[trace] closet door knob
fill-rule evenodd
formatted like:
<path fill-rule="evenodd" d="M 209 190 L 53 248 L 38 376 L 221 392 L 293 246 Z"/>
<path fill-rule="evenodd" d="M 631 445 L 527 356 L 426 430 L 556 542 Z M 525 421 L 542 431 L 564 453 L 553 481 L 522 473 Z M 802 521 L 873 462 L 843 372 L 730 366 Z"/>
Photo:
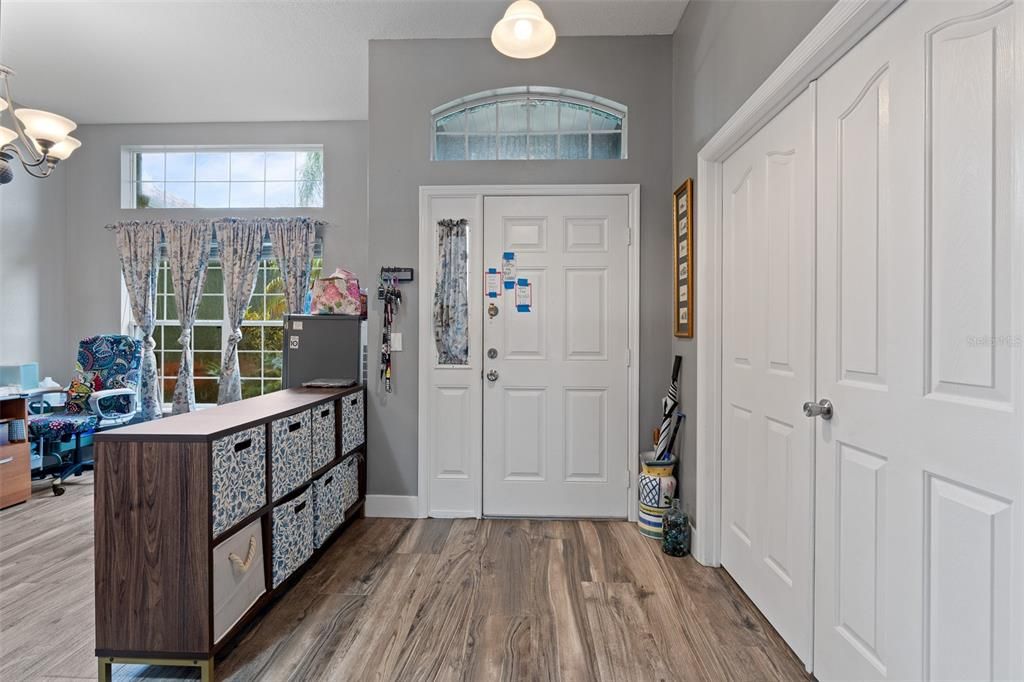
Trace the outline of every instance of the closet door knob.
<path fill-rule="evenodd" d="M 499 375 L 497 371 L 493 369 L 487 372 L 486 377 L 492 383 L 498 381 Z"/>
<path fill-rule="evenodd" d="M 820 416 L 824 420 L 830 420 L 833 415 L 833 404 L 826 397 L 816 402 L 806 402 L 802 405 L 805 416 L 811 418 Z"/>

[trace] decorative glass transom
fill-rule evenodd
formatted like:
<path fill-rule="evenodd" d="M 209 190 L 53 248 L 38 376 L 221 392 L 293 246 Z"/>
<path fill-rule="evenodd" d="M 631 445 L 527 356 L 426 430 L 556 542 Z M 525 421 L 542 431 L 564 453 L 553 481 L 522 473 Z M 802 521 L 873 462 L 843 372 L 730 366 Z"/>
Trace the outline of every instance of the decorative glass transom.
<path fill-rule="evenodd" d="M 440 161 L 469 160 L 548 160 L 623 159 L 627 157 L 626 108 L 609 100 L 580 92 L 531 87 L 491 91 L 460 99 L 432 111 L 434 131 L 433 159 Z"/>

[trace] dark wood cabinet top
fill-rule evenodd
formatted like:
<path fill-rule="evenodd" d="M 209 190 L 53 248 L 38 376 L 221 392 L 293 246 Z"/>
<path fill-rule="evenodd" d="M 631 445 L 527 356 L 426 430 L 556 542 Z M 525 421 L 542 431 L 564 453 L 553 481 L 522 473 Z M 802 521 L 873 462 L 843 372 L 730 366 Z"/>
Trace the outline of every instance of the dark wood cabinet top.
<path fill-rule="evenodd" d="M 97 442 L 140 441 L 206 441 L 276 418 L 300 411 L 345 395 L 362 391 L 362 385 L 344 389 L 310 388 L 286 389 L 232 403 L 198 411 L 96 433 L 93 438 Z"/>

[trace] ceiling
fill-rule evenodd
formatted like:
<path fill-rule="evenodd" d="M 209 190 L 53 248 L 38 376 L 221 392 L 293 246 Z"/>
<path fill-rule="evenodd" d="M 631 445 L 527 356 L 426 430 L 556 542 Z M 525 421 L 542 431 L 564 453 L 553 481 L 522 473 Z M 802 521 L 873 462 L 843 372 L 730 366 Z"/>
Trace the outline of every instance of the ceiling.
<path fill-rule="evenodd" d="M 362 0 L 189 2 L 174 0 L 122 0 L 118 2 L 27 0 L 5 0 L 0 15 L 0 60 L 18 73 L 11 82 L 14 97 L 23 105 L 59 112 L 81 123 L 227 122 L 301 120 L 355 120 L 367 118 L 368 40 L 373 39 L 487 37 L 510 0 Z M 560 36 L 672 34 L 688 0 L 539 0 Z"/>

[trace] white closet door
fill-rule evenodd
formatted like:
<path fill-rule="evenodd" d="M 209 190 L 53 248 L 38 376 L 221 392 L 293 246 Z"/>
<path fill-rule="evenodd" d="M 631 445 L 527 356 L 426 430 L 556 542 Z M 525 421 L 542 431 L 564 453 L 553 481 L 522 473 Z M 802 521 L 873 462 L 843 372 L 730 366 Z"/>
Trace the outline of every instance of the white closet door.
<path fill-rule="evenodd" d="M 1011 2 L 908 2 L 822 76 L 818 88 L 818 396 L 831 399 L 835 412 L 831 421 L 816 419 L 815 674 L 818 679 L 1022 679 L 1023 519 L 1021 509 L 1024 455 L 1022 446 L 1021 337 L 1024 312 L 1021 195 L 1022 154 L 1020 72 L 1020 4 Z"/>
<path fill-rule="evenodd" d="M 801 659 L 810 664 L 812 622 L 813 424 L 802 415 L 801 404 L 813 395 L 814 229 L 814 180 L 813 91 L 803 93 L 724 163 L 723 402 L 722 563 Z"/>

